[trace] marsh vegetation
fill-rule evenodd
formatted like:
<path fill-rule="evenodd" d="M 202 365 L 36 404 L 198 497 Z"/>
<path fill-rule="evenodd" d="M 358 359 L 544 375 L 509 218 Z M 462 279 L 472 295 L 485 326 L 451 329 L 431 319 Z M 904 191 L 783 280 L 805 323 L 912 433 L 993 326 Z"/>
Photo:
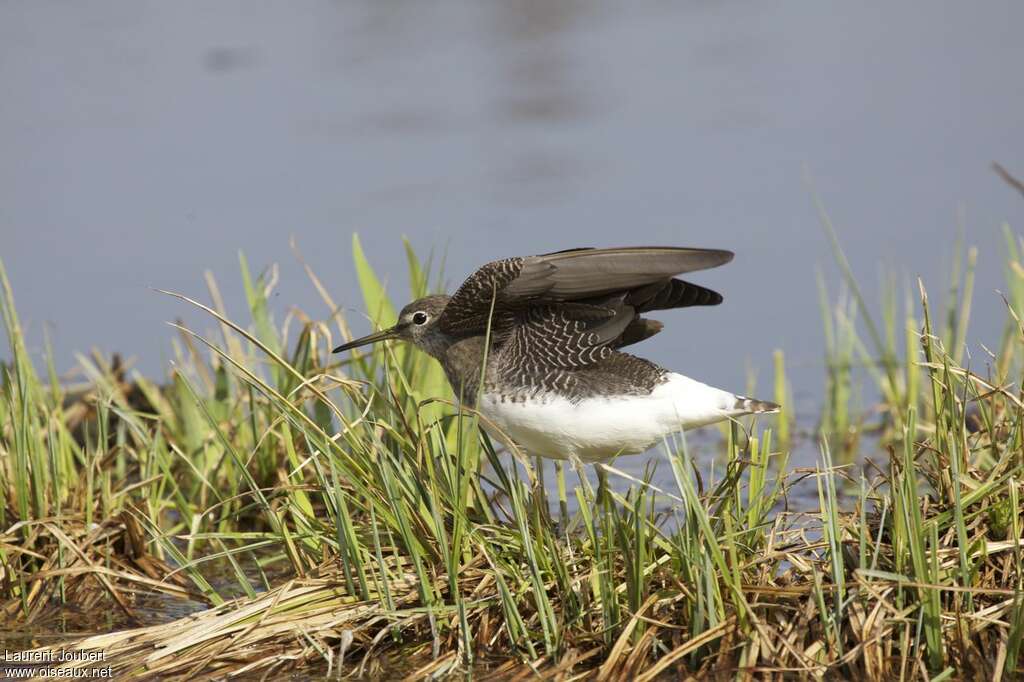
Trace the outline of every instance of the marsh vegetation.
<path fill-rule="evenodd" d="M 119 675 L 201 679 L 238 675 L 264 676 L 311 665 L 335 675 L 428 677 L 473 671 L 500 678 L 644 680 L 693 676 L 890 679 L 1013 678 L 1024 664 L 1024 550 L 1020 499 L 1024 474 L 1024 280 L 1023 241 L 1006 229 L 1006 329 L 981 352 L 966 353 L 976 253 L 961 253 L 940 306 L 916 282 L 874 306 L 866 302 L 836 242 L 844 289 L 835 297 L 821 285 L 826 344 L 826 399 L 812 439 L 819 454 L 816 467 L 792 471 L 787 455 L 799 434 L 785 410 L 779 418 L 724 427 L 716 475 L 707 476 L 683 438 L 665 443 L 655 462 L 672 473 L 667 479 L 646 475 L 619 480 L 613 495 L 598 498 L 590 480 L 560 467 L 540 469 L 532 458 L 485 437 L 472 410 L 454 406 L 439 366 L 424 355 L 394 344 L 339 359 L 328 350 L 351 336 L 346 319 L 313 272 L 308 272 L 330 315 L 323 321 L 295 311 L 276 325 L 268 306 L 272 278 L 240 267 L 250 313 L 245 323 L 231 320 L 211 276 L 207 304 L 177 295 L 210 315 L 211 335 L 178 326 L 172 375 L 150 381 L 99 355 L 78 359 L 86 384 L 71 387 L 57 376 L 54 359 L 30 356 L 3 270 L 2 313 L 9 343 L 0 396 L 0 593 L 6 632 L 54 630 L 60 613 L 103 610 L 119 614 L 113 632 L 61 638 L 59 647 L 103 651 Z M 396 311 L 355 239 L 352 247 L 367 312 L 384 324 Z M 153 623 L 137 607 L 154 594 L 205 606 L 182 619 Z M 407 248 L 414 298 L 431 289 L 429 268 Z M 795 485 L 812 486 L 817 504 L 795 509 L 788 494 Z M 775 400 L 789 403 L 782 351 L 776 355 Z M 865 377 L 871 410 L 856 410 L 854 374 Z"/>

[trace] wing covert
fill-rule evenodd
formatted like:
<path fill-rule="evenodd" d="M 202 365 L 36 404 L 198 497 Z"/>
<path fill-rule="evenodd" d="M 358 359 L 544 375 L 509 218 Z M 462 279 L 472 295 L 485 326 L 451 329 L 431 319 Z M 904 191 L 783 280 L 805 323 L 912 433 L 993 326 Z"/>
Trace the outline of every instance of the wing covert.
<path fill-rule="evenodd" d="M 721 265 L 731 260 L 734 254 L 723 250 L 670 247 L 627 247 L 603 249 L 576 249 L 537 256 L 511 258 L 488 263 L 467 278 L 452 297 L 439 321 L 443 330 L 450 334 L 478 334 L 485 333 L 493 300 L 495 314 L 492 324 L 492 331 L 505 333 L 518 311 L 539 304 L 597 299 L 621 293 L 633 296 L 633 300 L 625 297 L 623 304 L 640 311 L 688 305 L 707 305 L 720 302 L 721 297 L 707 289 L 672 279 L 674 275 Z M 714 295 L 702 298 L 696 294 L 700 291 Z M 684 293 L 695 301 L 686 304 Z M 635 316 L 632 312 L 623 330 Z"/>
<path fill-rule="evenodd" d="M 540 376 L 552 370 L 576 370 L 598 363 L 612 354 L 623 334 L 636 320 L 635 308 L 624 303 L 624 296 L 620 295 L 605 300 L 581 304 L 534 304 L 518 312 L 499 352 L 513 361 L 497 363 L 511 372 L 523 372 Z"/>

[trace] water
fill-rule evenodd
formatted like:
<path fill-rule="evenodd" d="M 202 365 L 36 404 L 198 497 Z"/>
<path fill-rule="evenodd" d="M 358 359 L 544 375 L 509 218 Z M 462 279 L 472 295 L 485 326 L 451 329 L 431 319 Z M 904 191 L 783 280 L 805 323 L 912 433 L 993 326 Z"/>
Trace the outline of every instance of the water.
<path fill-rule="evenodd" d="M 288 247 L 290 237 L 357 325 L 363 308 L 349 254 L 355 231 L 400 304 L 407 292 L 401 235 L 444 262 L 451 288 L 487 259 L 587 245 L 670 244 L 733 248 L 735 263 L 693 278 L 725 293 L 723 307 L 664 313 L 667 330 L 636 349 L 648 358 L 723 388 L 747 392 L 752 374 L 768 398 L 772 349 L 784 348 L 797 404 L 788 406 L 806 425 L 817 417 L 825 375 L 813 270 L 820 264 L 833 285 L 837 278 L 805 176 L 831 211 L 869 301 L 878 301 L 880 273 L 890 267 L 908 284 L 920 274 L 939 301 L 946 285 L 959 213 L 969 242 L 981 248 L 970 350 L 996 345 L 1003 320 L 1000 223 L 1024 230 L 1024 201 L 987 168 L 993 159 L 1024 175 L 1019 123 L 1024 119 L 1024 89 L 1011 65 L 1024 63 L 1020 3 L 823 6 L 688 2 L 618 5 L 540 0 L 504 3 L 312 2 L 303 5 L 187 2 L 5 3 L 0 8 L 0 248 L 36 352 L 48 326 L 62 370 L 91 347 L 133 355 L 144 374 L 159 376 L 167 371 L 172 330 L 163 323 L 180 317 L 199 331 L 213 328 L 208 319 L 151 288 L 169 289 L 206 298 L 203 271 L 217 275 L 232 316 L 247 319 L 236 256 L 243 249 L 254 266 L 282 265 L 274 306 L 279 321 L 295 306 L 321 318 L 329 315 Z"/>
<path fill-rule="evenodd" d="M 745 389 L 748 365 L 768 384 L 772 349 L 785 348 L 799 392 L 820 395 L 822 341 L 814 287 L 814 265 L 835 273 L 803 176 L 805 167 L 837 223 L 854 267 L 873 301 L 883 265 L 909 277 L 921 274 L 936 293 L 945 286 L 958 207 L 964 206 L 968 241 L 981 247 L 972 349 L 998 338 L 1002 221 L 1024 230 L 1024 201 L 987 169 L 993 159 L 1024 175 L 1019 121 L 1024 120 L 1024 90 L 1013 66 L 1024 62 L 1021 3 L 808 6 L 804 3 L 645 3 L 615 6 L 538 1 L 505 3 L 311 2 L 302 5 L 186 2 L 4 3 L 0 8 L 0 248 L 36 349 L 49 325 L 61 367 L 74 365 L 73 352 L 98 348 L 133 355 L 148 375 L 165 371 L 171 332 L 163 323 L 181 316 L 204 330 L 210 323 L 151 286 L 204 296 L 203 270 L 216 273 L 234 316 L 246 316 L 235 254 L 243 249 L 255 267 L 281 263 L 278 320 L 293 306 L 328 316 L 287 246 L 291 234 L 337 300 L 354 313 L 363 310 L 349 256 L 355 230 L 399 300 L 405 298 L 403 234 L 422 252 L 444 252 L 451 285 L 487 259 L 582 245 L 673 244 L 735 249 L 735 263 L 694 277 L 727 296 L 722 308 L 667 313 L 668 330 L 641 348 L 652 359 L 725 388 Z"/>
<path fill-rule="evenodd" d="M 919 274 L 939 301 L 946 286 L 957 219 L 980 254 L 969 347 L 982 364 L 981 343 L 995 347 L 1003 321 L 1001 223 L 1024 230 L 1024 201 L 987 168 L 994 159 L 1024 177 L 1022 62 L 1024 7 L 1020 2 L 817 5 L 804 3 L 704 2 L 405 2 L 209 3 L 124 0 L 87 3 L 0 3 L 0 248 L 35 352 L 48 326 L 61 370 L 92 347 L 134 355 L 142 372 L 155 377 L 167 372 L 172 332 L 163 322 L 180 317 L 202 332 L 211 322 L 152 287 L 205 297 L 203 271 L 215 272 L 233 317 L 247 318 L 236 258 L 241 248 L 255 267 L 281 264 L 274 311 L 279 321 L 294 307 L 329 316 L 288 247 L 291 235 L 331 293 L 357 319 L 363 307 L 350 259 L 351 234 L 358 231 L 371 259 L 401 304 L 406 290 L 401 234 L 421 252 L 443 257 L 451 286 L 487 259 L 588 245 L 667 244 L 729 248 L 738 252 L 734 264 L 693 277 L 727 297 L 720 308 L 665 313 L 666 331 L 637 348 L 641 355 L 723 388 L 746 392 L 751 370 L 769 398 L 771 352 L 784 348 L 801 421 L 812 424 L 823 392 L 822 337 L 814 281 L 816 264 L 837 281 L 806 177 L 831 212 L 869 301 L 878 301 L 880 273 L 890 267 L 908 284 Z M 616 463 L 638 476 L 644 459 Z M 813 445 L 797 463 L 812 461 Z"/>

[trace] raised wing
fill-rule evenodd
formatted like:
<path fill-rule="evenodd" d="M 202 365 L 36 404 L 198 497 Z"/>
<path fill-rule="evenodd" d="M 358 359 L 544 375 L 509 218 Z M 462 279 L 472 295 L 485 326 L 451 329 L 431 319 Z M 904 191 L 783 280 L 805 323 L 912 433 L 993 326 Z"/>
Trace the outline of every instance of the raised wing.
<path fill-rule="evenodd" d="M 621 304 L 611 316 L 619 319 L 620 335 L 635 321 L 637 312 L 687 305 L 715 304 L 721 301 L 721 297 L 707 289 L 672 279 L 674 275 L 719 266 L 731 260 L 733 253 L 722 250 L 664 247 L 627 247 L 604 249 L 581 249 L 491 262 L 479 269 L 464 282 L 449 302 L 439 321 L 444 332 L 455 335 L 485 333 L 493 304 L 492 330 L 501 333 L 520 322 L 517 317 L 531 306 L 565 302 L 591 302 L 622 294 Z"/>
<path fill-rule="evenodd" d="M 625 296 L 621 294 L 615 297 L 587 303 L 568 302 L 527 306 L 512 314 L 515 318 L 497 352 L 511 361 L 495 363 L 503 369 L 505 381 L 514 386 L 529 386 L 539 378 L 561 376 L 551 370 L 575 370 L 585 368 L 609 357 L 623 333 L 636 319 L 635 309 L 624 303 Z"/>
<path fill-rule="evenodd" d="M 625 299 L 625 303 L 633 307 L 635 311 L 634 318 L 612 345 L 616 348 L 621 348 L 644 340 L 660 332 L 663 327 L 662 323 L 656 320 L 639 317 L 643 313 L 656 310 L 662 310 L 694 306 L 707 306 L 720 304 L 723 299 L 719 293 L 692 283 L 677 279 L 672 279 L 666 282 L 661 282 L 629 292 Z"/>
<path fill-rule="evenodd" d="M 676 275 L 718 266 L 730 261 L 734 254 L 730 251 L 671 247 L 627 247 L 603 249 L 579 249 L 525 258 L 518 276 L 508 284 L 504 293 L 509 299 L 541 296 L 553 300 L 577 300 L 636 288 L 667 280 Z"/>

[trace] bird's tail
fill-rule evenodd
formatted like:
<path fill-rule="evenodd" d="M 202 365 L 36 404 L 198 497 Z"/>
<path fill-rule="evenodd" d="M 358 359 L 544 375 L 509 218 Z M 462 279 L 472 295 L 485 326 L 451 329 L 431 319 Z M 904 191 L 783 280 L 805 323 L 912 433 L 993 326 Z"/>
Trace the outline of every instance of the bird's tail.
<path fill-rule="evenodd" d="M 780 412 L 781 406 L 773 402 L 758 400 L 742 396 L 736 396 L 736 401 L 734 409 L 741 413 L 750 414 L 775 413 Z"/>

